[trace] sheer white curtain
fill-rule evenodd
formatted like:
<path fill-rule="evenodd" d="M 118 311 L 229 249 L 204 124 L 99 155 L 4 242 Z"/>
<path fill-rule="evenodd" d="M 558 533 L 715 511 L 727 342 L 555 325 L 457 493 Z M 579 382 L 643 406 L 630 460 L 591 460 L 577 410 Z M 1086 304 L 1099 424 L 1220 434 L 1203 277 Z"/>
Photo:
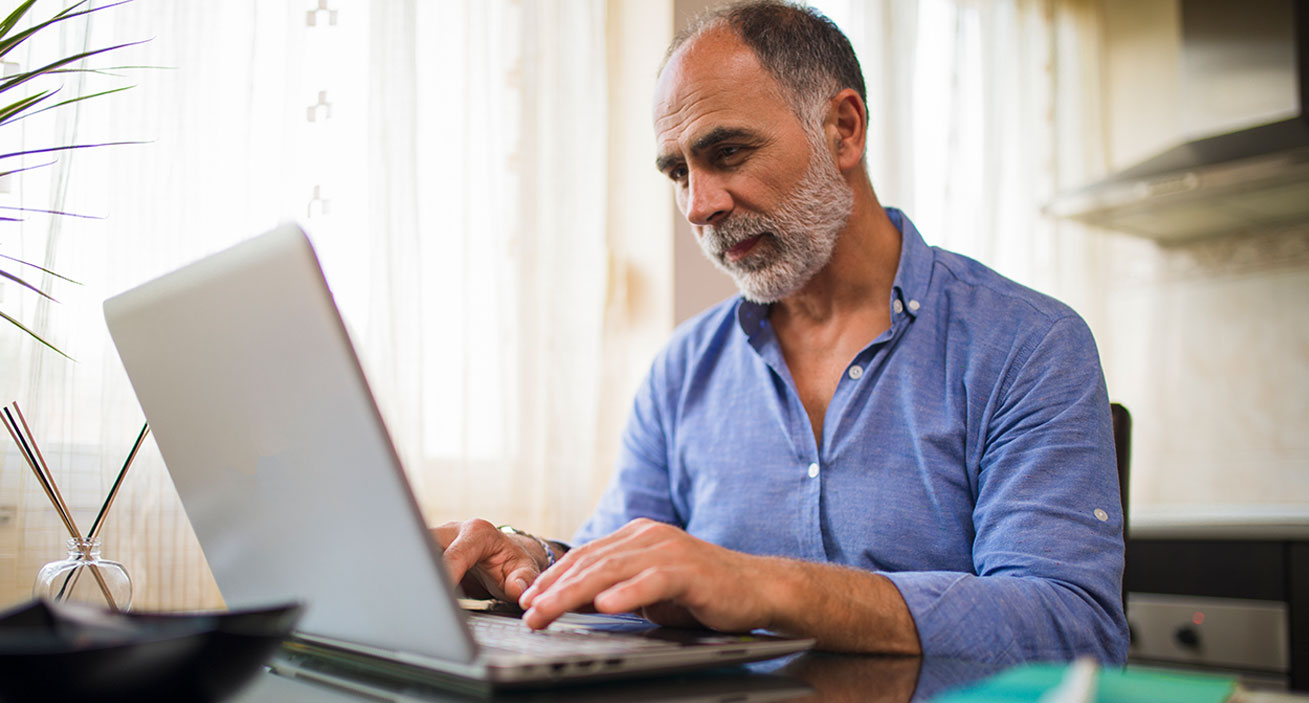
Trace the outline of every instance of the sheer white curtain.
<path fill-rule="evenodd" d="M 47 137 L 68 140 L 143 139 L 151 143 L 62 158 L 57 166 L 13 182 L 0 201 L 108 216 L 102 221 L 36 216 L 2 231 L 4 253 L 39 261 L 87 285 L 55 285 L 59 306 L 41 305 L 0 282 L 5 309 L 31 321 L 79 360 L 67 363 L 8 327 L 0 331 L 1 401 L 20 401 L 80 520 L 89 523 L 143 419 L 102 325 L 102 298 L 291 218 L 309 230 L 429 521 L 483 515 L 565 537 L 589 509 L 598 470 L 594 464 L 606 283 L 604 6 L 599 0 L 467 1 L 348 0 L 227 3 L 140 1 L 95 15 L 20 58 L 33 61 L 89 40 L 92 46 L 152 37 L 114 62 L 165 67 L 131 72 L 135 89 L 25 128 L 20 143 L 30 148 Z M 138 608 L 217 606 L 219 598 L 152 441 L 135 464 L 104 531 L 105 555 L 125 562 L 137 583 Z M 0 471 L 0 603 L 24 599 L 39 565 L 62 555 L 63 530 L 6 436 Z"/>
<path fill-rule="evenodd" d="M 870 116 L 869 168 L 881 202 L 906 209 L 929 242 L 972 256 L 1016 280 L 1067 300 L 1094 323 L 1102 313 L 1094 262 L 1104 246 L 1080 228 L 1042 215 L 1042 208 L 1059 190 L 1083 184 L 1105 169 L 1105 144 L 1099 100 L 1100 26 L 1097 3 L 1090 0 L 817 0 L 813 2 L 847 32 L 861 60 L 868 88 Z"/>
<path fill-rule="evenodd" d="M 370 229 L 373 234 L 370 324 L 365 339 L 371 373 L 385 402 L 422 503 L 432 521 L 477 516 L 523 524 L 547 534 L 567 536 L 589 509 L 606 283 L 605 216 L 605 35 L 601 4 L 561 2 L 376 3 L 374 36 L 388 39 L 372 49 L 376 75 L 370 86 Z"/>

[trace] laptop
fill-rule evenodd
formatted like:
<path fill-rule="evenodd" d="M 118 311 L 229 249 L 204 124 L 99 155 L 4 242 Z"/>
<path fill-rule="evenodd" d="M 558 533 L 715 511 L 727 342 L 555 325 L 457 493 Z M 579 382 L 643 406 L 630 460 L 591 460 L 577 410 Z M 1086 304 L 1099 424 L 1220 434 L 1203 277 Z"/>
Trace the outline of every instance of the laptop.
<path fill-rule="evenodd" d="M 634 616 L 570 614 L 542 632 L 531 632 L 515 615 L 465 611 L 442 565 L 440 546 L 430 537 L 307 235 L 295 224 L 287 224 L 104 301 L 109 331 L 224 600 L 232 608 L 296 599 L 307 607 L 291 649 L 402 675 L 416 675 L 492 687 L 528 686 L 697 668 L 770 658 L 807 649 L 814 641 L 761 634 L 739 635 L 659 628 Z"/>

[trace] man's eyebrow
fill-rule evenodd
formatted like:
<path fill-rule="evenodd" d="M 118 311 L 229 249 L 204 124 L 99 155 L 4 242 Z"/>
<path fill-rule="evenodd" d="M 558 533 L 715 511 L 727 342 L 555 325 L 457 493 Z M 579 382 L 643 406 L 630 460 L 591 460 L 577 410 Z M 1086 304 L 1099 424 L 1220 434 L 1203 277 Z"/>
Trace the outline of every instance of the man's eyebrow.
<path fill-rule="evenodd" d="M 755 140 L 759 136 L 754 132 L 746 128 L 717 127 L 695 140 L 692 144 L 692 153 L 698 153 L 722 142 L 737 139 Z"/>
<path fill-rule="evenodd" d="M 695 140 L 691 146 L 692 153 L 699 153 L 719 143 L 736 139 L 743 139 L 756 142 L 760 136 L 755 132 L 746 128 L 724 127 L 719 126 L 713 129 Z M 661 172 L 665 172 L 669 169 L 684 162 L 680 156 L 672 154 L 666 154 L 658 157 L 655 164 L 657 169 Z"/>
<path fill-rule="evenodd" d="M 670 169 L 682 163 L 683 159 L 679 156 L 668 154 L 659 156 L 656 160 L 655 165 L 659 173 L 665 173 Z"/>

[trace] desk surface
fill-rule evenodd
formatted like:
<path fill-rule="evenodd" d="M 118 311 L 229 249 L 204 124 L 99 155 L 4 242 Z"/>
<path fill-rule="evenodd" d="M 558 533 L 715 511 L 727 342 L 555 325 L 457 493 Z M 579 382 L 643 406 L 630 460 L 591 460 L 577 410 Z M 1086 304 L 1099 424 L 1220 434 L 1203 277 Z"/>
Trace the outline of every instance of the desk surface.
<path fill-rule="evenodd" d="M 234 700 L 238 703 L 307 702 L 339 703 L 393 698 L 398 700 L 464 703 L 471 701 L 597 701 L 741 701 L 858 701 L 862 703 L 900 703 L 929 699 L 944 690 L 968 684 L 995 672 L 995 667 L 973 662 L 923 660 L 915 657 L 884 657 L 808 653 L 766 662 L 699 673 L 641 679 L 629 682 L 589 684 L 534 691 L 510 692 L 486 698 L 452 692 L 448 690 L 378 678 L 334 677 L 331 682 L 294 678 L 271 673 L 262 674 Z"/>
<path fill-rule="evenodd" d="M 927 658 L 842 655 L 809 652 L 771 661 L 704 672 L 620 682 L 578 685 L 542 690 L 504 693 L 491 697 L 479 697 L 439 688 L 379 678 L 336 676 L 330 681 L 263 673 L 235 699 L 235 703 L 356 703 L 360 701 L 401 700 L 408 702 L 467 703 L 474 701 L 513 701 L 518 703 L 556 701 L 579 703 L 621 701 L 629 703 L 730 701 L 734 703 L 773 702 L 813 702 L 904 703 L 933 700 L 942 694 L 974 684 L 998 672 L 998 666 L 981 662 Z M 1297 694 L 1239 691 L 1231 700 L 1243 703 L 1309 703 L 1309 696 Z M 343 672 L 326 669 L 319 673 L 339 674 Z"/>

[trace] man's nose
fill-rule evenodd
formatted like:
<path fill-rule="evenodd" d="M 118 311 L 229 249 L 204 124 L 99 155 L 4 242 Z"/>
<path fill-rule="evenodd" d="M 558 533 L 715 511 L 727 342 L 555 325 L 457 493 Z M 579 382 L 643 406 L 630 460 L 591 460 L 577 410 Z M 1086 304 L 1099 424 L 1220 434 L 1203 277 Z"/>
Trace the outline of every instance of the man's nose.
<path fill-rule="evenodd" d="M 716 224 L 727 216 L 732 206 L 732 197 L 724 186 L 722 179 L 713 174 L 693 173 L 689 176 L 685 197 L 684 213 L 691 224 L 699 226 Z"/>

